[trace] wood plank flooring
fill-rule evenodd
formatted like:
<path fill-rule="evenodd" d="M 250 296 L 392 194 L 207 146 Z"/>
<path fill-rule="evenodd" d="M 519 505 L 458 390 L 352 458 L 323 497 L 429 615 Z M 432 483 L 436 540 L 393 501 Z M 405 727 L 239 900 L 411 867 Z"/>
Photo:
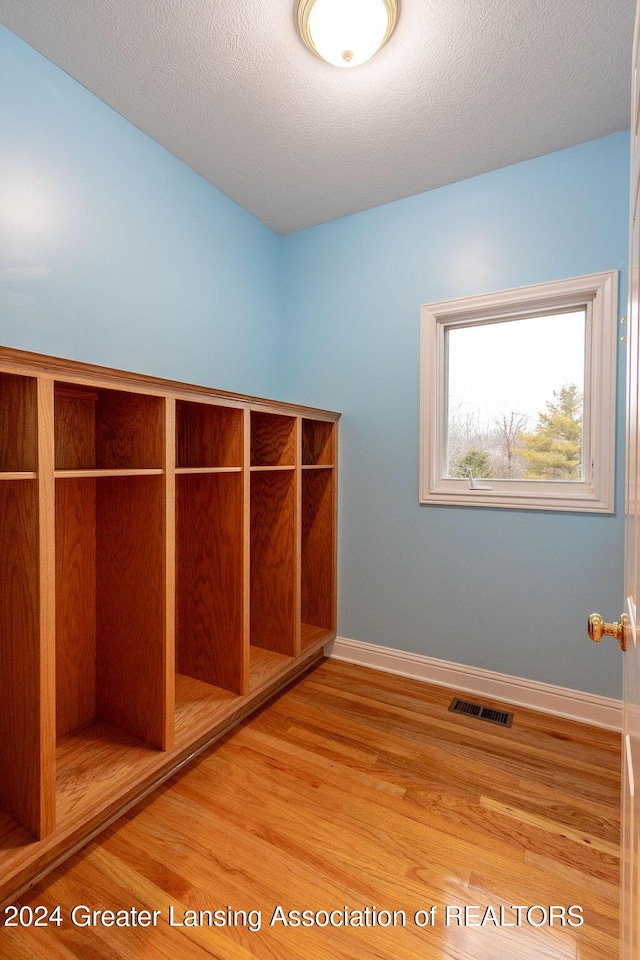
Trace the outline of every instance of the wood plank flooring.
<path fill-rule="evenodd" d="M 516 708 L 513 726 L 507 729 L 446 711 L 455 692 L 333 661 L 325 661 L 112 827 L 96 841 L 20 899 L 22 926 L 0 928 L 0 956 L 5 960 L 253 960 L 405 960 L 613 960 L 618 951 L 618 923 L 620 738 L 615 734 Z M 62 923 L 34 926 L 38 906 L 50 911 L 59 905 Z M 296 925 L 292 911 L 309 911 L 312 926 Z M 108 911 L 93 922 L 85 926 L 87 911 Z M 100 919 L 132 923 L 137 926 L 104 925 Z"/>

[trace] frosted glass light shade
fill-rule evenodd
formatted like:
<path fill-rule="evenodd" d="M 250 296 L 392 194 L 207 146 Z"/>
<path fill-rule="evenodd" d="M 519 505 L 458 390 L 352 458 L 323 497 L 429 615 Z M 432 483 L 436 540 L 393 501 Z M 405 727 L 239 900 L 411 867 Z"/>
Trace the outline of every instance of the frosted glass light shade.
<path fill-rule="evenodd" d="M 397 0 L 298 0 L 298 25 L 302 39 L 314 53 L 333 65 L 344 68 L 356 66 L 370 59 L 388 40 L 396 23 L 398 8 Z"/>

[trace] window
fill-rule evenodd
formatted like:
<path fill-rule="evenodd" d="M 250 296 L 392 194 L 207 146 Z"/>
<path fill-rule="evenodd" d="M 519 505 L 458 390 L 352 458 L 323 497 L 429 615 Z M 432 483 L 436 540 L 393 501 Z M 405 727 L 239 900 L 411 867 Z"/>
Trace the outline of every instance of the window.
<path fill-rule="evenodd" d="M 473 297 L 423 305 L 421 311 L 421 403 L 420 502 L 549 510 L 612 513 L 614 509 L 617 270 Z"/>

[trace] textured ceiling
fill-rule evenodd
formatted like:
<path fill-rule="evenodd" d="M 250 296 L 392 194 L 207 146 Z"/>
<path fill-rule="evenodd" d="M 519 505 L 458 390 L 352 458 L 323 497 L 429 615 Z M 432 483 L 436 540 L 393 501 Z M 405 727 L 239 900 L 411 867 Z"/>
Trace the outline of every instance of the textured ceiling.
<path fill-rule="evenodd" d="M 298 40 L 294 16 L 294 0 L 0 0 L 0 21 L 254 215 L 279 232 L 286 233 L 624 129 L 628 124 L 631 47 L 636 0 L 400 0 L 400 16 L 394 37 L 371 62 L 350 70 L 335 69 L 314 57 Z"/>

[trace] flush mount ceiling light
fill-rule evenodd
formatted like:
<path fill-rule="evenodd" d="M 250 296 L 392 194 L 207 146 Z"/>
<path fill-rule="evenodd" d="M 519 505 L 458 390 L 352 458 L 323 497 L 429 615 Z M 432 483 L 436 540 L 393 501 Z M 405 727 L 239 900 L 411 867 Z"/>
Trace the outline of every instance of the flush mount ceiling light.
<path fill-rule="evenodd" d="M 331 64 L 341 67 L 353 67 L 367 61 L 383 46 L 392 34 L 398 15 L 398 0 L 298 0 L 298 25 L 301 37 L 312 52 Z"/>

